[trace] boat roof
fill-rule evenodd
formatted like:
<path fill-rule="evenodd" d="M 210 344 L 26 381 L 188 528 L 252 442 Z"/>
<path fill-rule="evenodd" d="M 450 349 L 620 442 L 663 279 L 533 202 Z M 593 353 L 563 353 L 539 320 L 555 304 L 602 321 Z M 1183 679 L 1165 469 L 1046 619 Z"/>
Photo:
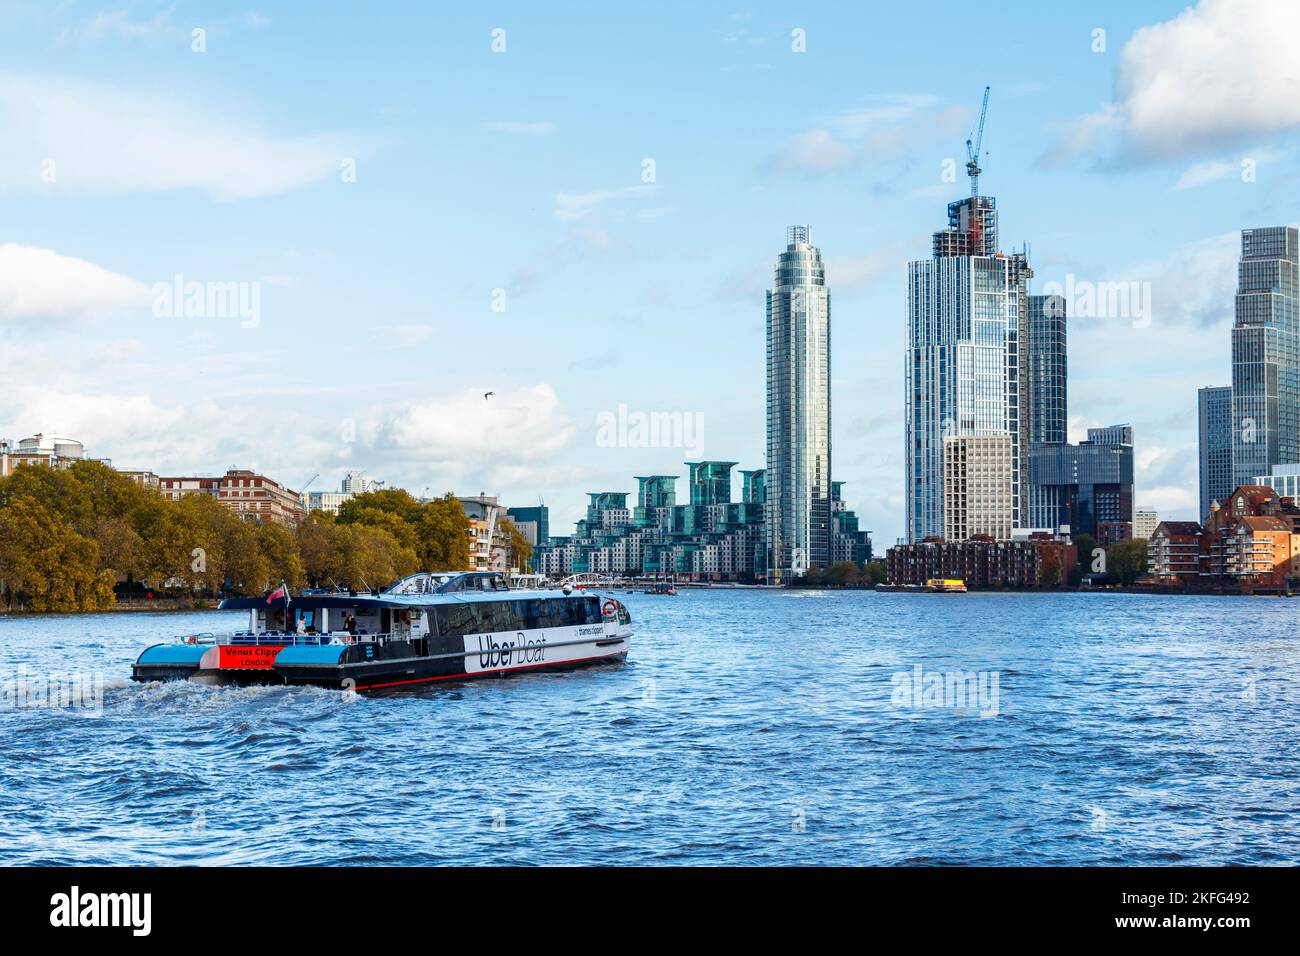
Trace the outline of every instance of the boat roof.
<path fill-rule="evenodd" d="M 480 589 L 484 578 L 503 580 L 501 575 L 489 572 L 460 572 L 438 573 L 424 572 L 401 579 L 382 591 L 356 592 L 347 591 L 294 595 L 272 598 L 267 595 L 222 600 L 220 610 L 252 609 L 271 610 L 296 607 L 306 609 L 400 609 L 455 604 L 513 600 L 578 598 L 594 596 L 592 592 L 577 590 L 570 592 L 540 589 L 512 590 L 503 585 L 489 589 Z"/>

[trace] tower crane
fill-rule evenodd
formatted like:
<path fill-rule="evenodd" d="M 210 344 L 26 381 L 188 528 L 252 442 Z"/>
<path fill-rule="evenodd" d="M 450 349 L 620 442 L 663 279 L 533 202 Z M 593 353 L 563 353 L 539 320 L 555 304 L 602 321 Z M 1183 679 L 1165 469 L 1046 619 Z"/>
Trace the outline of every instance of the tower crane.
<path fill-rule="evenodd" d="M 971 184 L 971 197 L 978 196 L 978 188 L 979 176 L 982 171 L 978 164 L 981 148 L 990 91 L 990 87 L 986 86 L 984 91 L 977 132 L 973 136 L 973 143 L 971 138 L 967 139 L 966 144 L 968 156 L 966 167 Z"/>

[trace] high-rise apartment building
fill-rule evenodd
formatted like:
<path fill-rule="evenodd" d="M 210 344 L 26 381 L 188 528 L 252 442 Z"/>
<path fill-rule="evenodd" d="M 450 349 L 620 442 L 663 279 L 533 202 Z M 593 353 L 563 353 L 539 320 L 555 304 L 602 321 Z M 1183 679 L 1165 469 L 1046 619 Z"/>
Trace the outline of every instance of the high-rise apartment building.
<path fill-rule="evenodd" d="M 953 436 L 946 439 L 944 445 L 944 539 L 951 541 L 963 541 L 981 535 L 1000 541 L 1011 540 L 1013 527 L 1013 490 L 1016 478 L 1013 467 L 1011 434 Z"/>
<path fill-rule="evenodd" d="M 788 229 L 786 250 L 777 259 L 773 286 L 767 293 L 767 465 L 764 477 L 766 505 L 765 546 L 768 581 L 782 582 L 813 567 L 825 567 L 831 562 L 830 297 L 820 250 L 812 245 L 806 225 Z"/>
<path fill-rule="evenodd" d="M 1232 436 L 1234 483 L 1248 483 L 1253 476 L 1268 474 L 1274 465 L 1300 463 L 1300 240 L 1295 227 L 1270 227 L 1243 230 L 1232 340 Z"/>
<path fill-rule="evenodd" d="M 1030 480 L 1026 453 L 1030 435 L 1031 379 L 1027 373 L 1030 345 L 1028 279 L 1033 275 L 1024 254 L 998 254 L 996 200 L 976 195 L 948 205 L 949 227 L 934 233 L 931 258 L 908 264 L 907 306 L 908 326 L 905 377 L 906 535 L 913 542 L 944 534 L 944 452 L 946 439 L 962 436 L 1006 435 L 1011 438 L 1013 524 L 1021 524 L 1022 498 Z"/>
<path fill-rule="evenodd" d="M 1066 299 L 1059 295 L 1030 295 L 1028 299 L 1029 356 L 1028 367 L 1029 393 L 1029 442 L 1034 443 L 1062 443 L 1068 441 L 1067 392 L 1067 356 Z"/>
<path fill-rule="evenodd" d="M 1233 463 L 1233 399 L 1231 386 L 1198 388 L 1199 504 L 1199 520 L 1206 521 L 1215 502 L 1223 502 L 1236 485 Z"/>
<path fill-rule="evenodd" d="M 1139 506 L 1134 510 L 1133 529 L 1133 539 L 1149 540 L 1160 523 L 1159 512 L 1149 507 Z"/>

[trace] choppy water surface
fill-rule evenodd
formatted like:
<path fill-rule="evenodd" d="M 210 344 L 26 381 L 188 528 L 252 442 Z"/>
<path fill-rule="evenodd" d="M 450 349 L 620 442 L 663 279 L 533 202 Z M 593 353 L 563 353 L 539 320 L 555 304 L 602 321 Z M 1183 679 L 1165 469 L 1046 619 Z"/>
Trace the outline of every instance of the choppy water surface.
<path fill-rule="evenodd" d="M 107 685 L 100 717 L 56 709 L 0 708 L 0 862 L 63 864 L 1029 864 L 1300 863 L 1300 678 L 1300 604 L 1283 600 L 1099 595 L 684 592 L 676 598 L 628 595 L 637 633 L 627 664 L 557 675 L 534 674 L 350 700 L 326 690 L 130 684 L 129 665 L 142 647 L 174 633 L 225 629 L 244 618 L 215 612 L 0 619 L 0 679 L 68 669 L 104 673 Z M 927 678 L 959 671 L 979 675 L 964 708 Z"/>

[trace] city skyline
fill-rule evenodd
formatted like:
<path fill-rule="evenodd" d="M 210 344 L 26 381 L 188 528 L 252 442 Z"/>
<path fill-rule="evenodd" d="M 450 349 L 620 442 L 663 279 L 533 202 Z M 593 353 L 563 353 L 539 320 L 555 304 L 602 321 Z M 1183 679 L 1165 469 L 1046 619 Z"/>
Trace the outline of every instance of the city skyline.
<path fill-rule="evenodd" d="M 219 472 L 236 462 L 298 487 L 312 475 L 360 468 L 406 487 L 493 493 L 510 502 L 548 501 L 557 529 L 580 517 L 585 493 L 692 458 L 726 455 L 757 466 L 764 462 L 761 308 L 774 233 L 791 222 L 810 223 L 836 292 L 834 472 L 881 546 L 903 535 L 902 405 L 896 363 L 904 342 L 901 270 L 933 229 L 936 208 L 963 195 L 962 148 L 984 83 L 992 85 L 982 191 L 998 197 L 1009 248 L 1033 242 L 1036 295 L 1053 282 L 1076 293 L 1113 281 L 1148 287 L 1137 315 L 1071 315 L 1069 440 L 1110 422 L 1131 421 L 1138 435 L 1137 496 L 1168 518 L 1198 518 L 1195 389 L 1226 382 L 1240 230 L 1296 222 L 1295 114 L 1284 95 L 1291 61 L 1260 48 L 1297 16 L 1287 5 L 1255 4 L 1237 18 L 1206 2 L 1060 12 L 1024 5 L 999 36 L 1016 58 L 950 50 L 937 62 L 905 10 L 779 13 L 666 11 L 627 31 L 626 13 L 594 12 L 581 30 L 518 6 L 486 19 L 465 11 L 415 12 L 407 35 L 316 10 L 307 45 L 299 12 L 212 14 L 188 4 L 149 6 L 107 20 L 91 5 L 13 5 L 0 84 L 10 155 L 0 167 L 8 223 L 0 238 L 1 434 L 69 433 L 122 467 Z M 700 416 L 700 448 L 599 444 L 597 417 L 618 408 Z M 154 291 L 193 283 L 239 283 L 232 315 L 188 318 Z M 1215 38 L 1210 58 L 1239 82 L 1232 97 L 1207 88 L 1183 68 L 1192 31 Z M 357 49 L 386 51 L 376 78 L 321 68 L 355 59 Z M 1153 78 L 1180 76 L 1194 112 L 1163 100 Z M 149 136 L 122 145 L 115 131 L 143 116 Z M 953 7 L 951 28 L 978 30 L 979 13 Z M 470 82 L 484 94 L 470 106 L 453 94 Z M 206 52 L 193 52 L 191 31 L 204 19 Z M 496 27 L 509 36 L 504 53 L 491 52 Z M 584 82 L 594 69 L 610 78 L 604 90 Z M 794 29 L 806 32 L 806 51 L 791 49 Z"/>

